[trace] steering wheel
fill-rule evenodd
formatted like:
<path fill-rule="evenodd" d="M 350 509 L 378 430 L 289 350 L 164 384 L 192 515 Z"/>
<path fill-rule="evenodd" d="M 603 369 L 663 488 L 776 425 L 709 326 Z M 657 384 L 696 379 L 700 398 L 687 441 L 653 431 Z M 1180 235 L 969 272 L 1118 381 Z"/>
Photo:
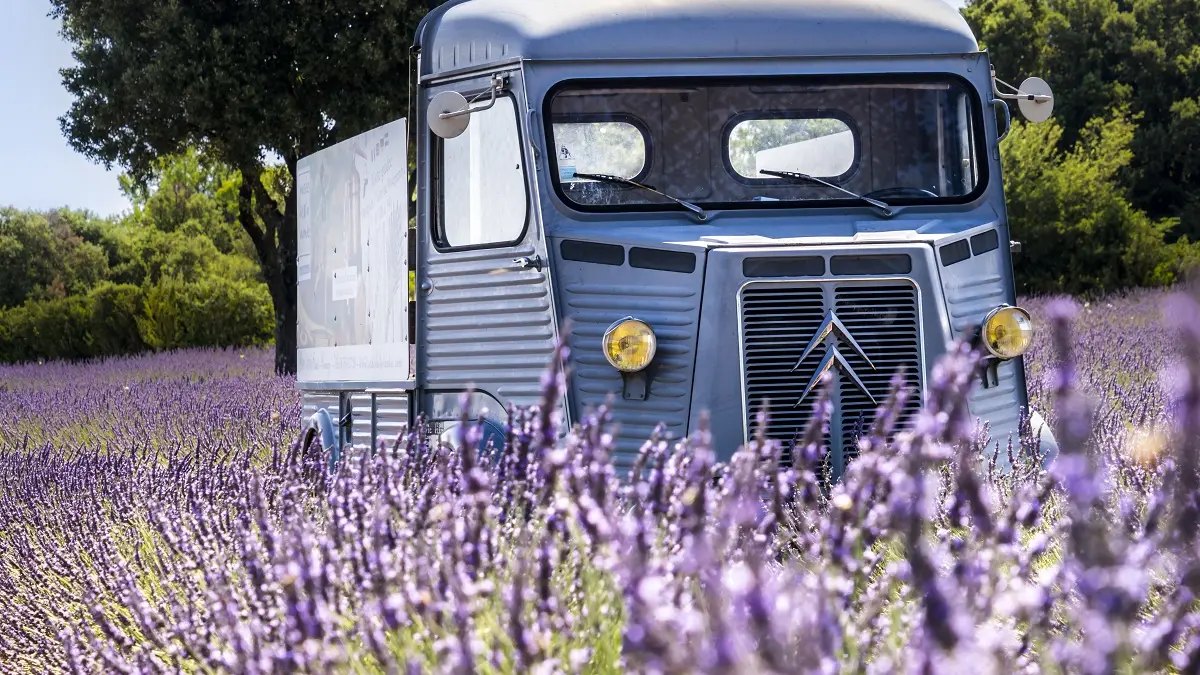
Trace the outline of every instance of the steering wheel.
<path fill-rule="evenodd" d="M 935 193 L 927 189 L 912 187 L 890 187 L 873 191 L 865 194 L 865 197 L 885 200 L 893 198 L 916 197 L 927 197 L 936 198 L 940 196 Z"/>

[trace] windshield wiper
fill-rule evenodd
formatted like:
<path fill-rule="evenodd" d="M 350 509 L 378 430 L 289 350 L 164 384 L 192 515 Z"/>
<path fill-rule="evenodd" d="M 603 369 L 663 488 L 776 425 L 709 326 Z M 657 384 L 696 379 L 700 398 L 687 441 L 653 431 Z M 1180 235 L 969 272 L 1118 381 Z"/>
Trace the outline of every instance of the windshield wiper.
<path fill-rule="evenodd" d="M 882 210 L 886 216 L 892 216 L 892 209 L 887 203 L 858 194 L 837 185 L 809 175 L 797 172 L 760 169 L 758 173 L 784 178 L 812 182 L 839 191 Z"/>
<path fill-rule="evenodd" d="M 575 177 L 615 184 L 627 185 L 651 192 L 671 201 L 694 213 L 702 221 L 707 220 L 708 215 L 704 209 L 690 202 L 674 197 L 642 183 L 618 176 L 603 174 L 575 173 Z"/>

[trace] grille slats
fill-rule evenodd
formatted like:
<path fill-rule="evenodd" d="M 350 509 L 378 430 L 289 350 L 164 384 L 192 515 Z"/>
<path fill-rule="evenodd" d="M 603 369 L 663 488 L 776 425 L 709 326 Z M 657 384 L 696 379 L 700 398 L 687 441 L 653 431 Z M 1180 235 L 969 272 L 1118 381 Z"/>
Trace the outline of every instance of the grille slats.
<path fill-rule="evenodd" d="M 846 357 L 879 405 L 883 405 L 889 395 L 892 377 L 902 368 L 913 394 L 902 412 L 901 425 L 905 424 L 920 407 L 920 351 L 917 292 L 910 284 L 879 287 L 837 287 L 834 292 L 834 310 L 875 365 L 873 372 L 863 359 L 851 349 Z M 869 428 L 878 407 L 853 387 L 842 386 L 840 401 L 842 416 L 842 455 L 846 463 L 858 455 L 856 435 L 861 428 Z"/>
<path fill-rule="evenodd" d="M 800 402 L 806 386 L 833 343 L 880 406 L 887 401 L 894 372 L 903 368 L 909 395 L 898 426 L 903 427 L 921 406 L 920 316 L 917 289 L 909 282 L 800 281 L 780 283 L 747 284 L 741 294 L 743 358 L 749 431 L 753 432 L 765 400 L 769 417 L 768 436 L 787 445 L 805 430 L 812 418 L 815 393 Z M 877 408 L 846 373 L 838 371 L 832 437 L 827 433 L 828 457 L 835 460 L 830 468 L 833 478 L 840 477 L 844 465 L 858 455 L 856 432 L 870 428 Z M 836 330 L 796 368 L 804 350 L 832 311 L 869 358 L 875 369 Z"/>

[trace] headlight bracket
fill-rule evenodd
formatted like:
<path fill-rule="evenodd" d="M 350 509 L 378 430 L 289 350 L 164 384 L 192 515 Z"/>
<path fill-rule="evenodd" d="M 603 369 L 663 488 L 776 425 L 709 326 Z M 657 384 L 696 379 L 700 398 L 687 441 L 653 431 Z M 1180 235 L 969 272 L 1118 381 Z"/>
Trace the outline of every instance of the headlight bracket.
<path fill-rule="evenodd" d="M 653 379 L 653 373 L 656 369 L 657 359 L 655 357 L 646 368 L 635 372 L 628 372 L 620 371 L 623 382 L 623 399 L 629 401 L 644 401 L 648 398 L 650 391 L 650 385 Z"/>
<path fill-rule="evenodd" d="M 999 380 L 998 367 L 1007 359 L 1002 359 L 988 352 L 983 344 L 983 334 L 984 324 L 979 324 L 975 329 L 970 344 L 971 348 L 984 355 L 979 368 L 983 390 L 999 386 Z"/>
<path fill-rule="evenodd" d="M 989 356 L 982 366 L 982 385 L 984 389 L 988 389 L 1000 385 L 999 379 L 998 368 L 1003 361 L 993 356 Z"/>

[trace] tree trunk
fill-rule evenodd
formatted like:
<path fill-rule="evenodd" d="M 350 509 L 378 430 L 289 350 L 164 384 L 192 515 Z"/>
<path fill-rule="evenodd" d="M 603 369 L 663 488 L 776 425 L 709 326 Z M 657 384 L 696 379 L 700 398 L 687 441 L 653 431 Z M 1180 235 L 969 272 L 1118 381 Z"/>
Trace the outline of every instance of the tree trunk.
<path fill-rule="evenodd" d="M 295 375 L 297 371 L 298 296 L 297 289 L 297 219 L 298 215 L 295 182 L 297 158 L 288 156 L 286 163 L 291 179 L 285 202 L 281 221 L 278 226 L 278 256 L 282 285 L 281 299 L 275 301 L 276 333 L 276 373 L 282 375 Z"/>
<path fill-rule="evenodd" d="M 297 291 L 295 281 L 295 260 L 292 256 L 285 265 L 290 263 L 292 282 L 284 281 L 289 275 L 281 269 L 279 275 L 282 288 L 271 293 L 274 305 L 275 321 L 275 372 L 280 375 L 294 375 L 297 371 Z"/>
<path fill-rule="evenodd" d="M 295 375 L 297 368 L 297 326 L 296 203 L 294 181 L 285 202 L 282 214 L 261 183 L 261 166 L 247 163 L 239 167 L 242 177 L 238 198 L 239 222 L 253 241 L 273 303 L 275 350 L 275 370 L 278 375 Z M 294 178 L 295 172 L 295 161 L 289 159 L 288 168 Z"/>

